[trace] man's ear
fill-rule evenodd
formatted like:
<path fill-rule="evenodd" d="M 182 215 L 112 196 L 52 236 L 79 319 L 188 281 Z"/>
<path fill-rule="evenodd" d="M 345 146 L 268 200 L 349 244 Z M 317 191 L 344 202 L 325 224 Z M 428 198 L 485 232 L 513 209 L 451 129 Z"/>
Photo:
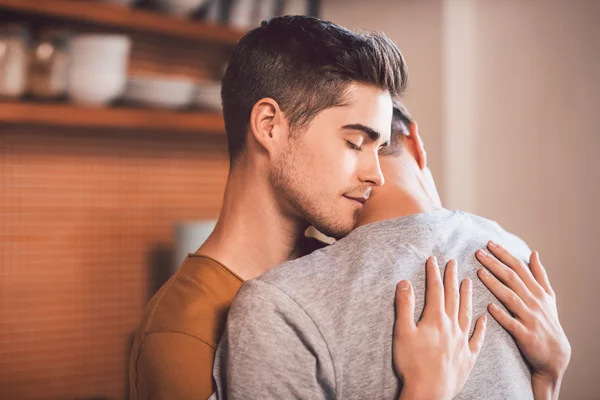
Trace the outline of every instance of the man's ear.
<path fill-rule="evenodd" d="M 409 146 L 414 157 L 420 169 L 423 170 L 427 167 L 427 155 L 425 150 L 423 141 L 419 134 L 417 122 L 412 121 L 409 126 L 409 131 L 408 140 L 410 144 Z"/>
<path fill-rule="evenodd" d="M 255 103 L 251 111 L 249 125 L 249 133 L 268 154 L 273 154 L 278 143 L 283 139 L 282 136 L 284 133 L 281 124 L 283 123 L 287 124 L 278 103 L 273 98 L 264 98 Z"/>

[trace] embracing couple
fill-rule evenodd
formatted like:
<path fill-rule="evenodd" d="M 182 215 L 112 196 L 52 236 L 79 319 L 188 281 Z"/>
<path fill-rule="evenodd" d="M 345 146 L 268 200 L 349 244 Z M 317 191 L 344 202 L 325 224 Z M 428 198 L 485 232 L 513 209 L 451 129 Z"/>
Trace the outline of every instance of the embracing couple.
<path fill-rule="evenodd" d="M 222 85 L 222 102 L 230 156 L 230 170 L 221 213 L 214 232 L 152 299 L 146 309 L 132 349 L 130 365 L 131 399 L 331 399 L 399 398 L 404 399 L 557 399 L 561 382 L 570 358 L 570 345 L 559 322 L 555 296 L 537 252 L 492 221 L 467 213 L 443 208 L 427 164 L 427 156 L 415 122 L 399 100 L 407 82 L 406 64 L 397 47 L 382 34 L 352 32 L 335 24 L 310 17 L 288 16 L 267 21 L 240 40 L 233 52 Z M 337 241 L 329 246 L 318 245 L 304 233 L 311 226 Z"/>

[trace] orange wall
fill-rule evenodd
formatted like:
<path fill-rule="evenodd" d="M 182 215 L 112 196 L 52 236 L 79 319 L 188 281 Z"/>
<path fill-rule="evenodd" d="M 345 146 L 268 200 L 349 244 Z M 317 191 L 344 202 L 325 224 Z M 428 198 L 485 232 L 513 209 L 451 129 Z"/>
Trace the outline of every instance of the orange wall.
<path fill-rule="evenodd" d="M 225 138 L 187 134 L 56 129 L 0 126 L 0 399 L 125 398 L 127 389 L 126 372 L 131 335 L 135 330 L 142 310 L 153 291 L 170 273 L 173 244 L 173 226 L 178 221 L 217 217 L 228 168 L 228 161 Z"/>

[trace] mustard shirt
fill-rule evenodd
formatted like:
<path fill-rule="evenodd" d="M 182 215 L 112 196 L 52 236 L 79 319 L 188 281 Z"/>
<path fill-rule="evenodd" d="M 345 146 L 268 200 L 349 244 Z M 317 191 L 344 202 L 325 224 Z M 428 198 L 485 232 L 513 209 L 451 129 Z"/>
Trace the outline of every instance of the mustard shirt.
<path fill-rule="evenodd" d="M 227 314 L 237 292 L 243 283 L 242 279 L 216 260 L 200 255 L 190 254 L 178 270 L 153 297 L 145 309 L 140 326 L 136 334 L 131 352 L 129 369 L 130 399 L 134 400 L 157 399 L 207 399 L 214 391 L 212 370 L 215 352 L 225 326 Z"/>

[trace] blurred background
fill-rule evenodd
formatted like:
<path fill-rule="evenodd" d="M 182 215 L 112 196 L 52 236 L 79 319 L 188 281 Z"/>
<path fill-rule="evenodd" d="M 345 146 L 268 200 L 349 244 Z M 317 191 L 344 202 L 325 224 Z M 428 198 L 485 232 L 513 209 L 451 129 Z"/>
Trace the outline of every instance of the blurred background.
<path fill-rule="evenodd" d="M 559 300 L 559 312 L 573 348 L 572 361 L 564 382 L 561 399 L 600 399 L 597 383 L 600 357 L 599 271 L 595 251 L 600 234 L 600 130 L 597 118 L 600 107 L 600 1 L 589 0 L 142 0 L 0 0 L 0 399 L 125 399 L 128 392 L 127 367 L 132 337 L 146 302 L 176 269 L 186 252 L 196 250 L 211 230 L 218 214 L 228 169 L 228 158 L 220 110 L 219 81 L 231 50 L 240 36 L 267 17 L 289 14 L 317 15 L 353 29 L 384 31 L 395 41 L 407 59 L 411 77 L 405 102 L 418 122 L 428 153 L 428 159 L 446 207 L 467 210 L 495 220 L 539 250 Z"/>

